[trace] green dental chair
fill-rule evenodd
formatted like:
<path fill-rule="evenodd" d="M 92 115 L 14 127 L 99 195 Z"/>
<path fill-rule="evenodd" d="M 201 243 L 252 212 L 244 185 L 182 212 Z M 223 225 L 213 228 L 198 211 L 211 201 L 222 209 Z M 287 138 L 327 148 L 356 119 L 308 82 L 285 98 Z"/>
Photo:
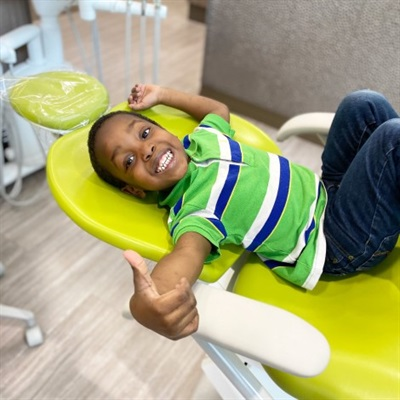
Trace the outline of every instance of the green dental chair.
<path fill-rule="evenodd" d="M 194 288 L 198 303 L 200 322 L 199 332 L 193 336 L 241 395 L 237 398 L 267 399 L 271 397 L 258 371 L 254 376 L 250 360 L 264 367 L 270 377 L 286 392 L 298 399 L 399 399 L 400 393 L 400 242 L 383 264 L 372 271 L 343 279 L 323 278 L 311 292 L 291 286 L 272 273 L 253 255 L 246 254 L 241 248 L 227 246 L 218 262 L 204 266 L 200 279 L 208 284 L 197 283 Z M 90 165 L 87 149 L 88 125 L 58 139 L 49 149 L 47 163 L 47 177 L 51 192 L 62 210 L 83 229 L 100 239 L 122 249 L 134 249 L 146 258 L 157 261 L 171 250 L 172 244 L 166 226 L 167 211 L 158 208 L 155 199 L 137 200 L 107 185 L 96 176 Z M 176 134 L 183 135 L 195 127 L 195 122 L 185 114 L 170 108 L 158 106 L 144 113 Z M 278 148 L 268 137 L 242 118 L 232 115 L 232 124 L 237 133 L 237 139 L 271 152 L 279 152 Z M 121 104 L 114 109 L 125 109 L 127 105 Z"/>
<path fill-rule="evenodd" d="M 385 262 L 373 271 L 343 279 L 324 278 L 311 293 L 288 285 L 272 273 L 252 254 L 232 276 L 228 285 L 237 294 L 290 311 L 312 324 L 326 337 L 331 349 L 331 357 L 325 370 L 315 377 L 298 377 L 299 371 L 281 372 L 287 368 L 285 357 L 288 349 L 279 348 L 282 364 L 274 360 L 265 367 L 271 377 L 287 392 L 297 398 L 312 399 L 399 399 L 400 311 L 399 293 L 400 277 L 400 242 Z M 56 200 L 64 211 L 81 227 L 98 238 L 122 249 L 132 248 L 148 259 L 158 260 L 170 250 L 171 243 L 166 226 L 166 212 L 156 207 L 154 198 L 145 202 L 135 200 L 101 182 L 91 169 L 87 153 L 86 142 L 88 127 L 59 139 L 50 149 L 47 167 L 48 182 Z M 183 133 L 189 132 L 194 123 L 185 114 L 161 106 L 147 112 L 148 116 L 177 134 L 177 126 L 183 127 Z M 216 265 L 205 266 L 200 278 L 207 282 L 214 282 L 225 275 L 227 268 L 243 260 L 244 256 L 241 249 L 233 247 L 224 250 L 223 256 Z M 237 139 L 246 141 L 270 151 L 279 152 L 278 148 L 256 128 L 242 119 L 232 116 L 232 123 L 238 133 Z M 267 341 L 273 319 L 259 324 L 254 316 L 250 330 L 256 330 Z M 229 343 L 228 348 L 239 350 L 229 342 L 231 334 L 241 336 L 241 331 L 227 333 L 225 328 L 223 335 L 216 340 L 219 346 L 224 346 L 224 338 Z M 259 383 L 250 381 L 258 398 L 268 398 L 259 387 Z M 222 304 L 219 314 L 222 327 L 214 325 L 215 330 L 222 329 L 226 313 Z M 245 356 L 255 357 L 254 353 L 241 349 Z M 212 311 L 208 308 L 203 311 L 200 303 L 200 316 Z M 243 340 L 251 348 L 254 339 Z M 229 377 L 236 382 L 239 378 L 234 374 Z M 277 345 L 277 338 L 271 338 L 273 346 Z M 328 355 L 320 350 L 322 359 Z M 255 303 L 248 303 L 245 307 L 253 307 Z M 247 308 L 247 314 L 251 314 L 253 309 Z M 125 109 L 125 103 L 116 108 Z M 64 154 L 72 154 L 65 160 Z M 227 312 L 232 309 L 227 305 Z"/>
<path fill-rule="evenodd" d="M 301 376 L 314 376 L 324 369 L 329 359 L 329 346 L 322 334 L 306 322 L 296 316 L 278 308 L 238 296 L 220 289 L 226 286 L 230 274 L 228 269 L 241 265 L 248 255 L 242 249 L 234 246 L 227 246 L 222 252 L 222 257 L 202 270 L 201 281 L 212 283 L 212 287 L 199 283 L 194 288 L 201 320 L 199 331 L 194 336 L 196 341 L 239 389 L 244 398 L 270 398 L 267 392 L 235 353 Z M 107 185 L 97 177 L 90 164 L 87 148 L 88 126 L 59 138 L 49 150 L 47 162 L 47 177 L 51 192 L 60 206 L 74 222 L 97 238 L 122 249 L 134 249 L 147 259 L 158 261 L 173 247 L 166 227 L 167 211 L 158 208 L 154 197 L 139 200 Z M 162 106 L 158 106 L 144 113 L 181 137 L 197 126 L 192 118 L 178 110 Z M 269 151 L 279 152 L 278 148 L 265 134 L 243 119 L 232 114 L 232 124 L 241 140 Z M 112 109 L 128 109 L 125 102 Z M 275 321 L 273 330 L 270 325 Z M 59 161 L 66 158 L 66 162 Z"/>

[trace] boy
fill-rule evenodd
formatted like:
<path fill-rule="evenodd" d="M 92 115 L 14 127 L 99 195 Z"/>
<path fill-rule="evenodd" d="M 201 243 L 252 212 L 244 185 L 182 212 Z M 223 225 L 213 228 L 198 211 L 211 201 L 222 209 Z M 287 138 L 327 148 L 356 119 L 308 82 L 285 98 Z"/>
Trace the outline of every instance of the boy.
<path fill-rule="evenodd" d="M 198 325 L 198 316 L 191 286 L 198 277 L 204 263 L 218 257 L 218 248 L 225 243 L 242 244 L 246 249 L 256 252 L 279 276 L 308 289 L 313 289 L 322 273 L 345 274 L 369 268 L 377 263 L 395 246 L 400 230 L 400 123 L 397 115 L 383 96 L 367 90 L 347 96 L 338 109 L 323 156 L 322 182 L 315 174 L 303 167 L 289 163 L 286 159 L 238 144 L 231 137 L 234 133 L 229 124 L 229 109 L 223 104 L 214 100 L 152 85 L 136 85 L 127 101 L 133 110 L 142 110 L 158 104 L 165 104 L 185 111 L 201 123 L 194 133 L 184 138 L 183 143 L 155 123 L 134 114 L 119 112 L 102 117 L 93 125 L 89 137 L 90 157 L 95 170 L 104 180 L 126 192 L 141 198 L 145 197 L 147 191 L 159 191 L 160 205 L 170 208 L 169 226 L 175 245 L 174 250 L 160 261 L 150 275 L 142 258 L 131 250 L 124 254 L 134 270 L 134 292 L 130 304 L 132 315 L 145 326 L 171 339 L 179 339 L 194 332 Z"/>

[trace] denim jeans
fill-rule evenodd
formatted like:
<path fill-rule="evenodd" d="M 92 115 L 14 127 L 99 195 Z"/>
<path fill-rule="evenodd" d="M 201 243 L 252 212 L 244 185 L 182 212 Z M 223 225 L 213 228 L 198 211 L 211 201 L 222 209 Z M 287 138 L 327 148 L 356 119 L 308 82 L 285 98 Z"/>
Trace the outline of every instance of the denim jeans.
<path fill-rule="evenodd" d="M 400 119 L 390 104 L 381 94 L 367 90 L 353 92 L 345 98 L 339 106 L 332 124 L 322 158 L 322 178 L 328 193 L 328 202 L 325 215 L 324 230 L 327 242 L 327 252 L 324 273 L 341 275 L 368 269 L 380 262 L 394 247 L 398 239 L 400 231 Z"/>

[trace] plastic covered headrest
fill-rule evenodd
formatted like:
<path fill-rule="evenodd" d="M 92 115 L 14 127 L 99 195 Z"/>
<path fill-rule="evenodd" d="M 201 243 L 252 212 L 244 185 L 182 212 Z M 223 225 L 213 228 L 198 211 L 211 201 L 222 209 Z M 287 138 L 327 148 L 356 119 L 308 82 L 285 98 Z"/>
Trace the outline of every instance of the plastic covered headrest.
<path fill-rule="evenodd" d="M 108 110 L 109 104 L 109 97 L 106 88 L 95 78 L 86 74 L 74 71 L 51 71 L 18 79 L 11 86 L 8 92 L 8 97 L 11 105 L 17 113 L 31 122 L 44 127 L 59 131 L 67 131 L 76 129 L 92 122 Z"/>

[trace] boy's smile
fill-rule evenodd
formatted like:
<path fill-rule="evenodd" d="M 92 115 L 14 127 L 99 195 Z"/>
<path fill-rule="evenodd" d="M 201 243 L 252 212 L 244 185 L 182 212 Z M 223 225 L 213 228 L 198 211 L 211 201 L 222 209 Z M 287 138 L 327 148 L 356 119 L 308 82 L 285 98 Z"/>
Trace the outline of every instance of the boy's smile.
<path fill-rule="evenodd" d="M 95 152 L 100 164 L 114 176 L 127 184 L 126 190 L 131 191 L 132 188 L 141 192 L 164 190 L 172 187 L 184 176 L 187 170 L 189 160 L 179 139 L 162 128 L 138 117 L 127 114 L 119 114 L 105 121 L 98 132 L 95 145 Z M 139 197 L 143 197 L 140 193 Z"/>
<path fill-rule="evenodd" d="M 172 152 L 169 149 L 167 152 L 160 157 L 159 164 L 156 170 L 156 173 L 160 173 L 165 171 L 169 166 L 174 157 Z"/>

